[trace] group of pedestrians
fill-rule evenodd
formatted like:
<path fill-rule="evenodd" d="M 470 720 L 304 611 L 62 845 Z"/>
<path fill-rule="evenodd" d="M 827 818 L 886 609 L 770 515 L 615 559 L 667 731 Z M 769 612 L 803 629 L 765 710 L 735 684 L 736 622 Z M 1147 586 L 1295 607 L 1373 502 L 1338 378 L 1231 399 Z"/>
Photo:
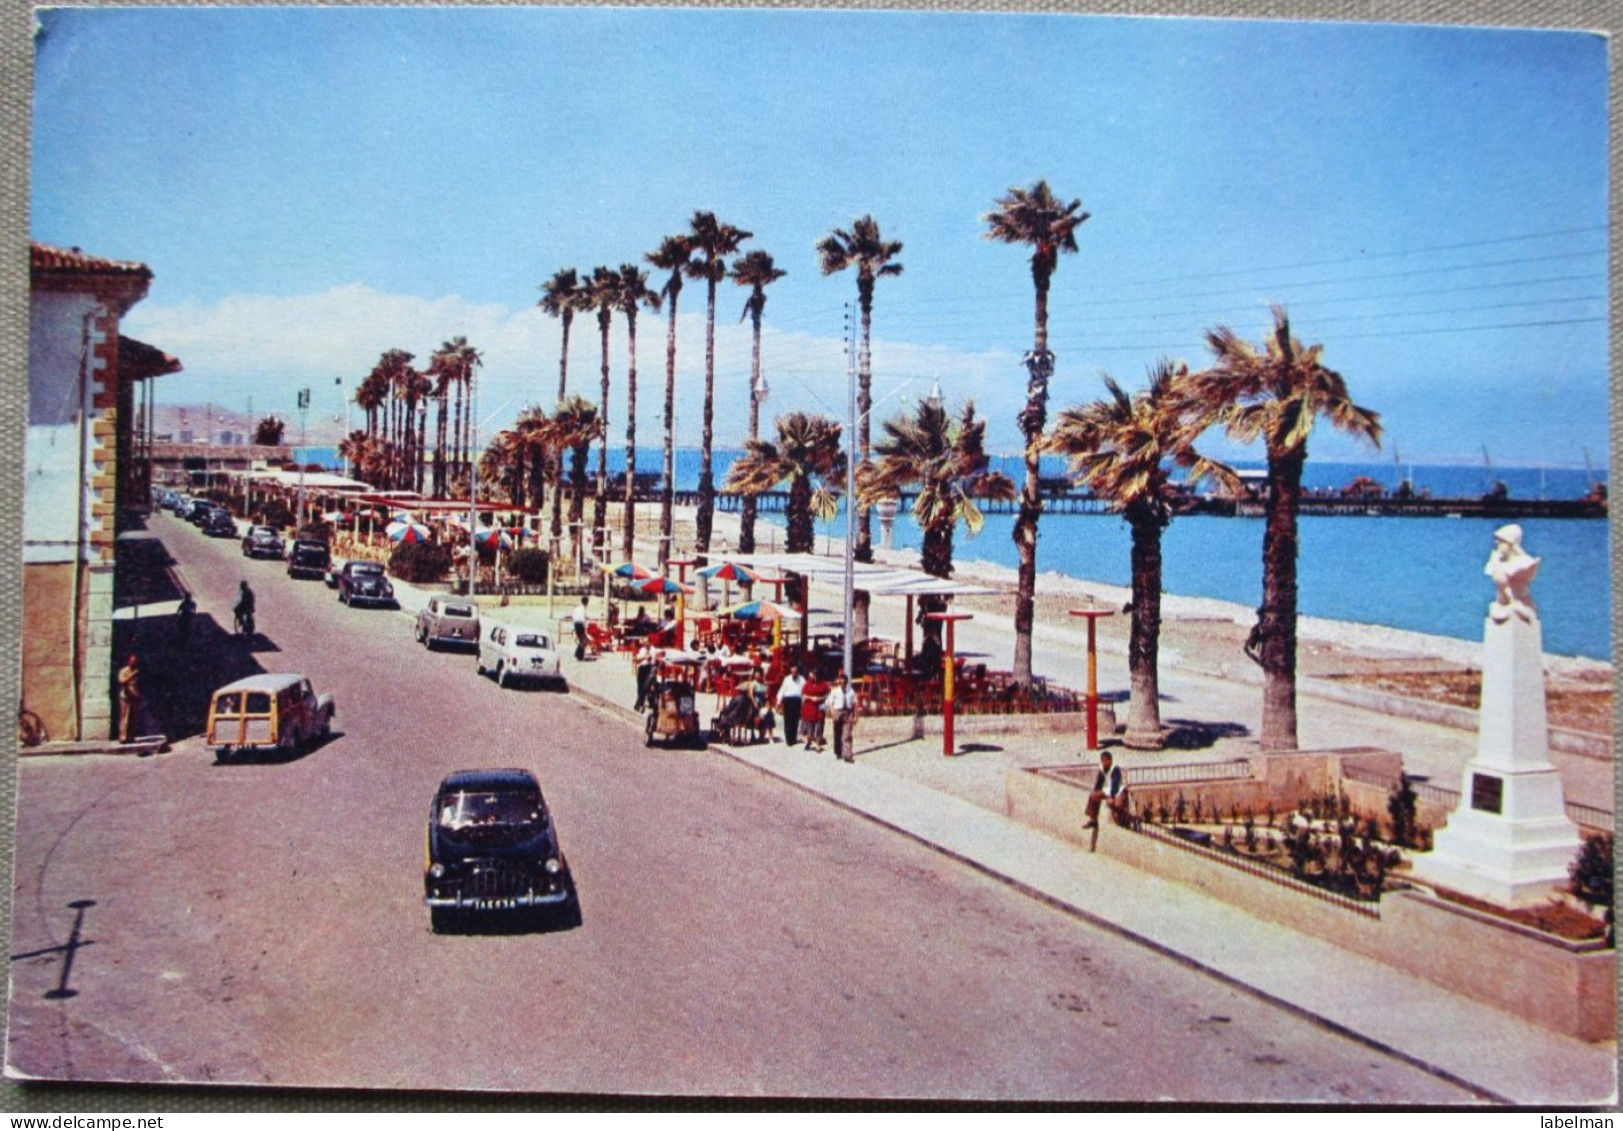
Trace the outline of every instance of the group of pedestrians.
<path fill-rule="evenodd" d="M 784 739 L 787 745 L 803 744 L 808 750 L 821 751 L 826 750 L 826 730 L 832 726 L 835 756 L 845 762 L 853 762 L 856 697 L 843 671 L 832 686 L 814 672 L 809 676 L 797 665 L 784 679 L 778 689 L 777 703 L 783 722 Z"/>

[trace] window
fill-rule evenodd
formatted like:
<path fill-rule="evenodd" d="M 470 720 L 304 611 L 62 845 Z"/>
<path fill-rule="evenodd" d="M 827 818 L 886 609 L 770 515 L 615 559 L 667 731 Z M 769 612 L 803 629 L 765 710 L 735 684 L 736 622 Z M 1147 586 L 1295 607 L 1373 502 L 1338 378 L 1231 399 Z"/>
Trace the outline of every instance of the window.
<path fill-rule="evenodd" d="M 269 714 L 271 709 L 271 699 L 269 693 L 263 692 L 249 692 L 246 696 L 244 714 Z"/>

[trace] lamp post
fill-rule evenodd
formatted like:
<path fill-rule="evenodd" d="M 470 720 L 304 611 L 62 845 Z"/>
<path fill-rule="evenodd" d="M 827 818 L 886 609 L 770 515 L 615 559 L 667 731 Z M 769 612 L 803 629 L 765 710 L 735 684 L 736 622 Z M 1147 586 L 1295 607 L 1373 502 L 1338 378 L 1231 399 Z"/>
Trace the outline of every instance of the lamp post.
<path fill-rule="evenodd" d="M 305 524 L 305 468 L 308 458 L 306 428 L 308 410 L 312 391 L 307 387 L 299 391 L 297 399 L 301 423 L 300 452 L 302 457 L 299 464 L 299 477 L 296 532 L 302 530 Z"/>
<path fill-rule="evenodd" d="M 955 624 L 959 621 L 972 619 L 972 613 L 932 612 L 925 615 L 928 620 L 945 623 L 945 646 L 943 656 L 943 717 L 944 739 L 943 754 L 947 757 L 952 756 L 955 750 L 954 730 L 955 722 L 955 697 L 954 686 L 955 664 Z"/>
<path fill-rule="evenodd" d="M 1098 713 L 1096 623 L 1102 617 L 1113 615 L 1112 610 L 1092 607 L 1069 610 L 1070 615 L 1085 618 L 1087 622 L 1087 679 L 1086 700 L 1087 722 L 1087 750 L 1098 750 Z"/>

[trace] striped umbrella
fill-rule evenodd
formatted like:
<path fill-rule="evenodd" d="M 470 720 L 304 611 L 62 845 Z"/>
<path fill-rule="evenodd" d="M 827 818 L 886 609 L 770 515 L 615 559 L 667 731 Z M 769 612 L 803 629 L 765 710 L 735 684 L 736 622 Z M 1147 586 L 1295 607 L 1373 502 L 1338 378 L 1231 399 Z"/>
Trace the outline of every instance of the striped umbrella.
<path fill-rule="evenodd" d="M 735 562 L 725 561 L 701 569 L 697 572 L 705 578 L 727 582 L 754 583 L 760 575 L 751 568 Z"/>
<path fill-rule="evenodd" d="M 605 571 L 618 578 L 634 581 L 648 580 L 659 575 L 655 571 L 634 562 L 627 561 L 614 566 L 604 565 L 600 567 Z"/>
<path fill-rule="evenodd" d="M 384 531 L 390 540 L 403 543 L 423 542 L 430 540 L 430 532 L 427 527 L 407 521 L 392 522 Z"/>
<path fill-rule="evenodd" d="M 512 538 L 504 528 L 497 527 L 481 528 L 475 535 L 475 541 L 481 545 L 488 545 L 493 544 L 503 550 L 511 550 L 513 546 Z"/>
<path fill-rule="evenodd" d="M 724 610 L 722 615 L 738 619 L 757 619 L 780 620 L 795 618 L 799 616 L 798 610 L 767 600 L 752 600 Z"/>
<path fill-rule="evenodd" d="M 668 595 L 677 594 L 690 594 L 694 591 L 692 586 L 686 585 L 669 578 L 655 576 L 629 582 L 628 588 L 635 593 Z"/>

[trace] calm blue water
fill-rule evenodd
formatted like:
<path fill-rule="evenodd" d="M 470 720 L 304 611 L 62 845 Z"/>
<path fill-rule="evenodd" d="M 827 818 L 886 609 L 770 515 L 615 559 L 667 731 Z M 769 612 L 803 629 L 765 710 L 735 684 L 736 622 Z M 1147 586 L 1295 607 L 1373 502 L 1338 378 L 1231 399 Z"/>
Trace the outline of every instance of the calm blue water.
<path fill-rule="evenodd" d="M 1298 604 L 1305 615 L 1369 623 L 1471 640 L 1480 639 L 1484 613 L 1493 590 L 1481 570 L 1492 547 L 1494 520 L 1372 516 L 1302 517 Z M 1552 653 L 1612 659 L 1608 524 L 1601 520 L 1529 520 L 1522 523 L 1528 550 L 1545 560 L 1533 591 L 1542 612 L 1545 648 Z M 1187 516 L 1175 520 L 1163 535 L 1165 591 L 1220 599 L 1254 607 L 1261 599 L 1262 519 Z M 1130 532 L 1116 516 L 1047 516 L 1039 529 L 1038 568 L 1121 586 L 1130 584 Z M 1337 488 L 1364 474 L 1391 488 L 1402 475 L 1439 498 L 1481 495 L 1492 483 L 1485 466 L 1310 463 L 1304 481 L 1308 488 Z M 1588 492 L 1592 475 L 1583 469 L 1494 468 L 1491 478 L 1506 481 L 1513 499 L 1576 498 Z M 957 558 L 1017 565 L 1012 536 L 1013 515 L 991 515 L 979 538 L 957 538 Z M 676 481 L 685 488 L 696 485 L 700 460 L 696 448 L 676 451 Z M 905 513 L 896 522 L 894 546 L 915 549 L 921 541 L 916 527 Z M 660 472 L 662 453 L 657 449 L 638 449 L 638 470 Z M 739 452 L 717 450 L 714 470 L 718 484 Z M 310 448 L 311 461 L 337 465 L 333 448 Z M 1018 482 L 1024 471 L 1017 457 L 1008 457 L 1001 468 Z M 609 451 L 610 474 L 624 469 L 623 452 Z M 1062 475 L 1062 464 L 1045 462 L 1044 474 Z M 844 532 L 842 516 L 831 525 L 836 537 Z"/>

